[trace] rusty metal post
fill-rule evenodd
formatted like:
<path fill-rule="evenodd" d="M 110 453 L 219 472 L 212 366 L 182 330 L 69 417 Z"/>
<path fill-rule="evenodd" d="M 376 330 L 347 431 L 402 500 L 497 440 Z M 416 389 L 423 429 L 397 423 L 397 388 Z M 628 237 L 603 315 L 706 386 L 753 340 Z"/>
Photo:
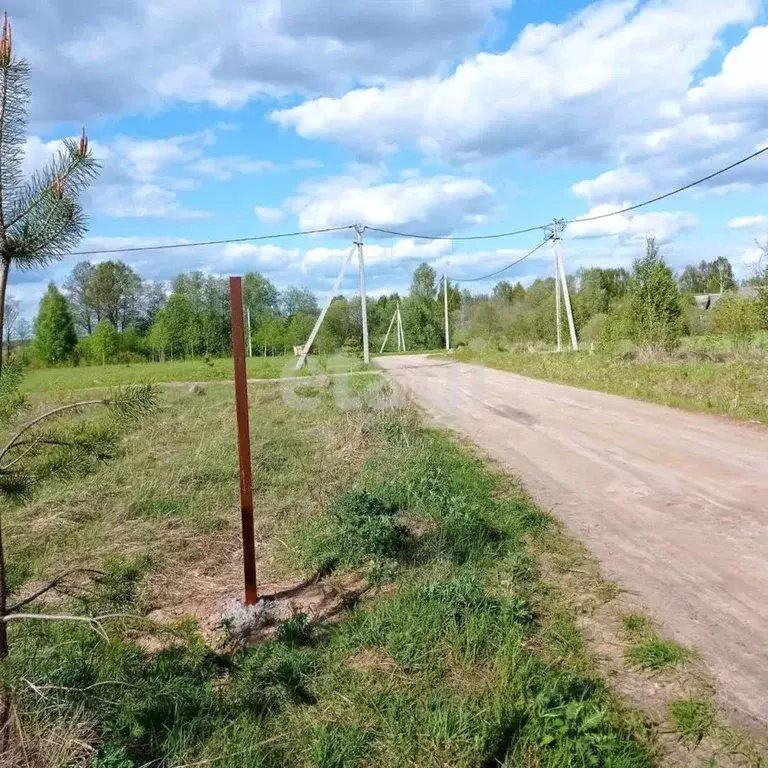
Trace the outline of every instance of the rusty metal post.
<path fill-rule="evenodd" d="M 254 605 L 258 598 L 257 590 L 254 521 L 248 401 L 242 293 L 242 277 L 230 277 L 231 318 L 236 409 L 238 438 L 239 474 L 245 591 L 245 605 Z"/>

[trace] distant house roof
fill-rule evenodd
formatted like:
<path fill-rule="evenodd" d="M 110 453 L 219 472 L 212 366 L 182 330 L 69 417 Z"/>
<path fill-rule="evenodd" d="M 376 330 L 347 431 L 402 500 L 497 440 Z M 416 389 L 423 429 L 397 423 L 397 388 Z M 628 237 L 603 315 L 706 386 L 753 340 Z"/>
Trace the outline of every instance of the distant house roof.
<path fill-rule="evenodd" d="M 729 295 L 735 295 L 741 298 L 756 298 L 758 295 L 758 288 L 749 286 L 751 287 L 741 287 L 734 291 L 724 293 L 704 294 L 694 295 L 694 299 L 698 307 L 702 309 L 710 309 L 723 297 Z"/>

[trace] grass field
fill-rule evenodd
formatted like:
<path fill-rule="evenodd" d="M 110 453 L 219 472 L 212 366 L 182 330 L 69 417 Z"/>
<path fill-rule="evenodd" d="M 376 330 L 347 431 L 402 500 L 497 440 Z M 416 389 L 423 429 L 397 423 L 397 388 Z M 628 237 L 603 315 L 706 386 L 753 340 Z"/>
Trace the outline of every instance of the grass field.
<path fill-rule="evenodd" d="M 9 566 L 17 594 L 69 567 L 98 568 L 108 574 L 95 588 L 50 600 L 37 610 L 127 614 L 176 620 L 174 636 L 125 618 L 105 622 L 110 644 L 86 626 L 62 622 L 17 621 L 11 625 L 12 654 L 1 673 L 17 705 L 28 750 L 47 765 L 141 766 L 156 761 L 169 766 L 213 760 L 221 766 L 314 766 L 477 765 L 496 757 L 507 764 L 565 765 L 610 760 L 629 766 L 650 766 L 651 752 L 643 725 L 623 712 L 604 685 L 588 673 L 588 661 L 572 620 L 561 623 L 570 648 L 565 653 L 545 628 L 538 604 L 542 594 L 527 541 L 544 535 L 551 523 L 500 476 L 488 472 L 443 435 L 424 430 L 410 409 L 378 410 L 373 400 L 379 379 L 357 376 L 350 385 L 363 401 L 359 410 L 343 411 L 334 406 L 334 388 L 297 387 L 296 394 L 317 406 L 310 410 L 288 407 L 277 384 L 252 385 L 251 397 L 260 576 L 262 580 L 299 578 L 314 571 L 342 581 L 352 572 L 365 579 L 370 593 L 363 601 L 350 598 L 340 621 L 306 626 L 301 616 L 279 627 L 277 638 L 253 647 L 208 648 L 194 624 L 177 620 L 185 611 L 203 621 L 198 607 L 240 593 L 237 480 L 231 385 L 213 383 L 202 396 L 175 389 L 165 394 L 161 412 L 128 438 L 122 456 L 85 477 L 75 477 L 45 487 L 33 502 L 4 511 Z M 153 637 L 152 652 L 137 644 L 137 635 Z"/>
<path fill-rule="evenodd" d="M 725 355 L 720 359 L 706 357 L 711 353 L 696 355 L 648 360 L 592 355 L 587 352 L 557 354 L 541 353 L 485 351 L 463 348 L 450 357 L 459 361 L 479 363 L 487 366 L 542 379 L 676 407 L 768 423 L 768 359 L 757 352 Z"/>
<path fill-rule="evenodd" d="M 614 600 L 618 592 L 546 513 L 533 506 L 514 481 L 478 460 L 445 434 L 424 428 L 416 411 L 397 402 L 381 377 L 359 376 L 316 383 L 254 383 L 249 387 L 260 581 L 297 583 L 314 573 L 316 585 L 338 596 L 339 614 L 325 620 L 320 606 L 277 623 L 276 633 L 250 645 L 214 628 L 210 617 L 241 592 L 238 483 L 232 385 L 213 381 L 201 395 L 173 387 L 163 392 L 160 411 L 126 437 L 120 456 L 77 475 L 43 486 L 32 501 L 2 510 L 13 601 L 67 568 L 98 568 L 103 576 L 76 580 L 27 611 L 99 616 L 107 639 L 82 622 L 23 620 L 10 623 L 12 656 L 0 666 L 0 681 L 13 697 L 13 756 L 2 765 L 110 768 L 217 766 L 235 768 L 349 768 L 530 766 L 644 768 L 663 758 L 665 747 L 656 741 L 657 723 L 618 702 L 606 684 L 579 628 L 579 618 Z M 667 717 L 686 737 L 703 729 L 708 700 L 697 698 L 695 711 L 680 704 Z M 33 409 L 59 401 L 59 394 L 32 394 Z M 649 622 L 635 618 L 634 631 L 652 632 Z M 638 637 L 626 638 L 627 655 Z"/>
<path fill-rule="evenodd" d="M 24 392 L 32 393 L 119 386 L 135 382 L 182 382 L 231 381 L 233 373 L 231 358 L 214 358 L 116 365 L 44 368 L 29 371 L 24 381 Z M 288 375 L 309 375 L 315 371 L 315 361 L 321 370 L 332 372 L 342 372 L 350 370 L 364 370 L 364 364 L 357 358 L 340 356 L 312 358 L 312 366 L 300 372 L 292 371 L 296 358 L 291 356 L 273 357 L 255 357 L 247 359 L 248 377 L 260 379 L 279 378 Z"/>

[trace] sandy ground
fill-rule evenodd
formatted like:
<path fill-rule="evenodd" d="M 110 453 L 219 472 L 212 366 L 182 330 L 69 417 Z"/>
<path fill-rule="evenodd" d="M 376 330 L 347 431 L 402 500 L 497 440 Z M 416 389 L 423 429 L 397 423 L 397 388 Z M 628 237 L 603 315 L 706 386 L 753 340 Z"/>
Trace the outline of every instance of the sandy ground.
<path fill-rule="evenodd" d="M 378 358 L 377 362 L 405 388 L 437 424 L 462 433 L 508 469 L 521 477 L 538 504 L 551 509 L 601 561 L 605 574 L 639 597 L 666 635 L 698 649 L 716 679 L 720 702 L 750 720 L 768 721 L 768 429 L 677 410 L 470 365 L 412 356 Z"/>

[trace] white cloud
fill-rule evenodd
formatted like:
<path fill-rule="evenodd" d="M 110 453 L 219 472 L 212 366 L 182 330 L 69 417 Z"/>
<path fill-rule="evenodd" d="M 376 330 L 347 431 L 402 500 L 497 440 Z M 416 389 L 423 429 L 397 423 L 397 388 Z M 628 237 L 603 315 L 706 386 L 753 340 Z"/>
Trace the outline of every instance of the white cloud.
<path fill-rule="evenodd" d="M 248 243 L 236 243 L 225 245 L 222 255 L 227 262 L 229 269 L 233 268 L 238 264 L 247 271 L 260 270 L 277 267 L 283 268 L 300 263 L 301 251 L 297 249 L 287 249 L 269 244 L 259 245 Z"/>
<path fill-rule="evenodd" d="M 325 97 L 272 113 L 275 122 L 294 128 L 301 136 L 334 140 L 366 152 L 389 153 L 403 146 L 419 148 L 427 154 L 468 162 L 522 149 L 538 156 L 562 155 L 581 160 L 605 160 L 614 156 L 617 141 L 636 134 L 663 130 L 675 121 L 669 103 L 678 101 L 688 90 L 694 74 L 718 46 L 718 36 L 728 25 L 752 21 L 757 11 L 757 0 L 666 0 L 645 4 L 624 0 L 592 4 L 565 23 L 529 25 L 505 54 L 480 53 L 464 61 L 447 78 L 434 76 L 386 86 L 358 89 L 339 98 Z"/>
<path fill-rule="evenodd" d="M 388 247 L 375 244 L 364 245 L 364 255 L 366 268 L 384 266 L 399 265 L 412 262 L 419 263 L 424 261 L 429 262 L 443 258 L 451 252 L 451 243 L 443 241 L 430 241 L 418 242 L 411 239 L 400 239 Z M 309 272 L 318 266 L 327 266 L 326 273 L 338 272 L 349 251 L 347 248 L 336 248 L 318 247 L 308 250 L 302 262 L 302 267 L 305 272 Z"/>
<path fill-rule="evenodd" d="M 608 171 L 591 180 L 582 181 L 572 185 L 571 190 L 574 194 L 593 200 L 608 199 L 615 198 L 616 194 L 636 196 L 645 192 L 651 187 L 651 182 L 644 173 L 632 171 L 626 168 L 622 168 Z"/>
<path fill-rule="evenodd" d="M 150 183 L 127 187 L 120 185 L 101 186 L 94 195 L 94 206 L 97 211 L 116 218 L 155 218 L 188 220 L 209 217 L 211 213 L 201 210 L 187 208 L 180 203 L 175 192 Z"/>
<path fill-rule="evenodd" d="M 238 174 L 255 174 L 275 170 L 277 166 L 272 161 L 258 160 L 241 156 L 225 156 L 221 157 L 208 157 L 202 158 L 191 165 L 189 169 L 204 176 L 208 176 L 219 180 L 227 180 Z"/>
<path fill-rule="evenodd" d="M 197 189 L 201 184 L 200 176 L 225 181 L 238 174 L 255 174 L 270 171 L 283 171 L 316 168 L 321 164 L 309 158 L 299 158 L 282 165 L 241 155 L 227 155 L 213 156 L 206 154 L 217 138 L 215 130 L 205 130 L 195 133 L 148 139 L 119 135 L 104 141 L 92 141 L 94 156 L 102 163 L 102 169 L 89 194 L 89 210 L 114 217 L 188 219 L 206 217 L 206 212 L 186 207 L 179 199 L 178 193 Z M 24 170 L 27 175 L 43 166 L 61 147 L 61 141 L 45 142 L 33 135 L 27 140 Z"/>
<path fill-rule="evenodd" d="M 728 226 L 731 229 L 751 229 L 768 225 L 768 217 L 764 215 L 757 215 L 753 216 L 746 216 L 734 218 L 728 221 Z"/>
<path fill-rule="evenodd" d="M 643 240 L 649 236 L 653 236 L 661 243 L 667 243 L 681 234 L 692 231 L 698 224 L 698 217 L 684 212 L 653 212 L 638 215 L 620 214 L 593 221 L 578 222 L 568 225 L 567 234 L 574 239 L 609 237 L 618 237 L 621 241 Z M 593 208 L 583 218 L 605 215 L 621 209 L 617 206 L 601 205 Z"/>
<path fill-rule="evenodd" d="M 117 160 L 125 165 L 129 173 L 139 178 L 153 177 L 170 166 L 178 165 L 202 156 L 204 146 L 214 142 L 210 132 L 204 132 L 200 134 L 181 135 L 158 139 L 140 139 L 118 135 L 102 148 L 101 158 L 108 162 Z"/>
<path fill-rule="evenodd" d="M 34 118 L 51 122 L 92 120 L 123 112 L 159 107 L 170 101 L 203 102 L 222 107 L 238 107 L 253 96 L 336 91 L 357 82 L 371 83 L 426 74 L 471 51 L 480 36 L 496 27 L 496 12 L 510 5 L 511 0 L 413 0 L 354 3 L 301 0 L 221 0 L 214 7 L 204 0 L 125 0 L 119 3 L 88 0 L 62 4 L 62 0 L 38 0 L 34 3 L 17 3 L 12 12 L 15 47 L 33 63 Z"/>
<path fill-rule="evenodd" d="M 322 162 L 309 158 L 299 158 L 281 165 L 268 160 L 261 160 L 241 155 L 225 155 L 223 156 L 209 156 L 203 157 L 188 166 L 190 171 L 219 180 L 227 180 L 236 175 L 247 175 L 279 171 L 306 170 L 322 167 Z"/>
<path fill-rule="evenodd" d="M 494 209 L 494 189 L 480 179 L 445 176 L 409 179 L 391 183 L 374 183 L 375 179 L 381 179 L 381 170 L 371 168 L 357 176 L 334 177 L 318 183 L 305 183 L 300 189 L 299 195 L 286 201 L 285 206 L 297 214 L 301 228 L 314 229 L 348 225 L 355 222 L 362 222 L 370 226 L 385 228 L 416 229 L 419 233 L 436 234 L 449 234 L 461 228 L 475 224 Z"/>
<path fill-rule="evenodd" d="M 640 192 L 654 194 L 668 191 L 708 175 L 765 146 L 765 104 L 768 99 L 768 25 L 751 29 L 745 38 L 728 52 L 718 73 L 687 89 L 665 105 L 665 113 L 670 117 L 667 125 L 626 137 L 619 145 L 620 167 L 594 179 L 577 184 L 571 189 L 578 194 L 588 193 L 592 202 L 613 202 Z M 744 191 L 753 186 L 768 184 L 768 163 L 762 157 L 705 183 L 695 193 Z M 645 191 L 639 190 L 633 182 L 638 174 L 636 166 L 642 166 L 643 173 L 650 182 Z M 601 178 L 614 174 L 614 184 L 601 184 Z"/>
<path fill-rule="evenodd" d="M 269 224 L 274 224 L 282 222 L 285 218 L 286 212 L 279 208 L 256 206 L 254 209 L 254 213 L 262 223 Z"/>

